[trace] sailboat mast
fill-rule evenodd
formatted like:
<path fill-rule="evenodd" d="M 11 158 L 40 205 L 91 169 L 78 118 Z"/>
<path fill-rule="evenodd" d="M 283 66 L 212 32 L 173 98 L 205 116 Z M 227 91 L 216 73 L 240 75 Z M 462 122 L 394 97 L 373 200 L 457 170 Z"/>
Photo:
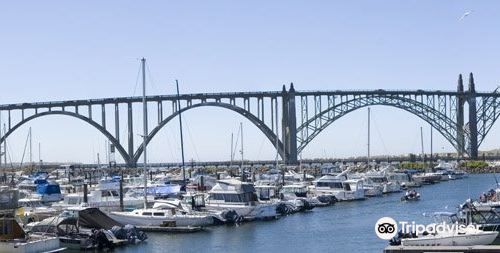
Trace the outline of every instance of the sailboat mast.
<path fill-rule="evenodd" d="M 424 153 L 424 148 L 423 135 L 423 131 L 422 127 L 420 127 L 421 143 L 421 149 L 422 159 L 422 163 L 425 164 Z"/>
<path fill-rule="evenodd" d="M 233 154 L 234 146 L 233 148 L 234 144 L 233 143 L 234 135 L 235 134 L 231 133 L 231 143 L 230 158 L 230 166 L 232 166 L 233 160 Z"/>
<path fill-rule="evenodd" d="M 241 140 L 241 179 L 243 182 L 244 178 L 244 167 L 243 169 L 244 161 L 244 153 L 243 146 L 244 148 L 243 143 L 243 131 L 242 122 L 240 122 L 240 126 Z"/>
<path fill-rule="evenodd" d="M 143 167 L 144 195 L 144 208 L 147 208 L 147 173 L 148 175 L 147 166 L 147 154 L 146 150 L 147 134 L 148 131 L 147 126 L 147 112 L 146 91 L 146 85 L 145 66 L 146 62 L 145 58 L 141 58 L 142 72 L 143 94 L 142 100 L 143 106 L 143 161 L 144 169 Z"/>
<path fill-rule="evenodd" d="M 32 153 L 32 130 L 30 126 L 29 131 L 29 139 L 30 137 L 29 142 L 30 140 L 29 145 L 29 146 L 30 154 L 29 152 L 30 166 L 34 165 L 33 164 Z"/>
<path fill-rule="evenodd" d="M 176 80 L 177 100 L 177 107 L 179 114 L 179 124 L 180 132 L 181 150 L 182 166 L 183 180 L 183 184 L 186 185 L 186 181 L 185 164 L 183 141 L 183 136 L 182 117 L 180 101 L 180 97 L 178 80 Z"/>
<path fill-rule="evenodd" d="M 42 164 L 41 151 L 41 144 L 39 141 L 38 146 L 38 153 L 39 163 L 40 169 Z"/>
<path fill-rule="evenodd" d="M 432 164 L 433 161 L 433 128 L 431 124 L 430 131 L 430 158 Z"/>
<path fill-rule="evenodd" d="M 367 143 L 367 161 L 369 165 L 370 161 L 370 118 L 371 116 L 370 107 L 368 107 L 368 130 L 367 128 L 368 133 L 367 138 L 368 138 Z"/>
<path fill-rule="evenodd" d="M 7 138 L 4 138 L 4 165 L 7 166 Z M 4 136 L 6 133 L 6 125 L 4 122 L 3 126 Z"/>

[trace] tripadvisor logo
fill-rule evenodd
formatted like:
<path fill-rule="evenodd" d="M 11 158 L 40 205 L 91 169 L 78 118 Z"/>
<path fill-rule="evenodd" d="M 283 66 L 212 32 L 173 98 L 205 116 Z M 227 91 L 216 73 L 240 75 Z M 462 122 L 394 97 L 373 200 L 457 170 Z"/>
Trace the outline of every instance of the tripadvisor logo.
<path fill-rule="evenodd" d="M 377 236 L 381 239 L 385 240 L 389 240 L 396 236 L 398 232 L 398 223 L 401 230 L 401 233 L 406 234 L 410 233 L 413 234 L 432 234 L 439 233 L 454 232 L 464 234 L 468 229 L 476 230 L 480 229 L 479 225 L 471 225 L 459 224 L 458 222 L 452 223 L 444 223 L 446 222 L 427 224 L 429 225 L 418 224 L 414 221 L 411 222 L 407 221 L 402 221 L 396 222 L 393 218 L 387 217 L 382 217 L 376 222 L 375 227 L 375 232 Z"/>
<path fill-rule="evenodd" d="M 397 222 L 393 219 L 389 217 L 382 217 L 376 222 L 375 227 L 375 232 L 377 236 L 381 239 L 385 240 L 389 240 L 391 239 L 397 234 L 398 228 Z"/>

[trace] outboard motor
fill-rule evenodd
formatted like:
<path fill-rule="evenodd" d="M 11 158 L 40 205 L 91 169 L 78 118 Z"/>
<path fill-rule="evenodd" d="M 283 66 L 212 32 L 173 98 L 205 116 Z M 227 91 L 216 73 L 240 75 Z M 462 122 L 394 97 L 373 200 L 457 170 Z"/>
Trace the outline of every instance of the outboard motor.
<path fill-rule="evenodd" d="M 221 216 L 225 219 L 227 223 L 237 223 L 241 221 L 242 219 L 235 210 L 226 210 L 222 212 Z"/>
<path fill-rule="evenodd" d="M 101 250 L 106 248 L 110 249 L 114 248 L 114 244 L 110 241 L 108 239 L 105 233 L 102 229 L 98 229 L 100 230 L 93 230 L 92 232 L 91 239 L 93 240 L 93 244 L 98 246 L 96 247 Z"/>

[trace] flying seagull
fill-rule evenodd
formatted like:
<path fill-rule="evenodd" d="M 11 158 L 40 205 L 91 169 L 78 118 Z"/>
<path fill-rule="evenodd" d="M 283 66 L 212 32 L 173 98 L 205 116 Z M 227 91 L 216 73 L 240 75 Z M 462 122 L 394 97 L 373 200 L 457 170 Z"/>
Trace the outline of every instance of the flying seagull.
<path fill-rule="evenodd" d="M 459 22 L 460 21 L 464 19 L 471 14 L 472 14 L 473 10 L 469 10 L 471 11 L 467 11 L 459 18 Z"/>

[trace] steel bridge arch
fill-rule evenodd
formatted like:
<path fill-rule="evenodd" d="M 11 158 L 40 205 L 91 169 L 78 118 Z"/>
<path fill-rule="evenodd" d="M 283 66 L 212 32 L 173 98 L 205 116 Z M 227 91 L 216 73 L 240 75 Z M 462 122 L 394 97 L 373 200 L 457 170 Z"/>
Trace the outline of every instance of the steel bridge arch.
<path fill-rule="evenodd" d="M 131 160 L 129 156 L 123 147 L 115 137 L 103 127 L 96 122 L 82 115 L 73 112 L 65 111 L 47 111 L 43 112 L 37 113 L 22 120 L 11 128 L 4 134 L 0 140 L 0 144 L 10 135 L 17 129 L 26 123 L 34 119 L 45 116 L 52 115 L 63 115 L 73 117 L 82 120 L 87 123 L 94 127 L 98 130 L 109 139 L 109 140 L 116 148 L 126 163 Z"/>
<path fill-rule="evenodd" d="M 261 120 L 250 112 L 238 106 L 229 103 L 217 102 L 202 102 L 200 103 L 188 106 L 176 111 L 160 122 L 148 135 L 146 139 L 146 145 L 150 142 L 155 135 L 169 122 L 181 113 L 195 108 L 207 106 L 215 107 L 219 107 L 231 110 L 243 116 L 260 129 L 275 147 L 278 141 L 278 151 L 281 157 L 284 155 L 283 144 L 268 126 Z M 143 145 L 141 144 L 132 157 L 131 156 L 135 165 L 143 152 Z"/>
<path fill-rule="evenodd" d="M 393 107 L 404 110 L 415 115 L 430 124 L 456 148 L 458 147 L 456 123 L 447 116 L 430 106 L 418 101 L 404 97 L 377 95 L 372 96 L 356 97 L 324 110 L 306 121 L 297 128 L 298 136 L 308 128 L 312 130 L 313 134 L 308 134 L 305 139 L 299 139 L 298 152 L 299 153 L 323 130 L 335 121 L 349 113 L 361 108 L 369 106 L 380 105 Z M 325 121 L 317 128 L 313 126 L 319 119 Z M 335 113 L 333 117 L 325 116 L 331 112 Z"/>

